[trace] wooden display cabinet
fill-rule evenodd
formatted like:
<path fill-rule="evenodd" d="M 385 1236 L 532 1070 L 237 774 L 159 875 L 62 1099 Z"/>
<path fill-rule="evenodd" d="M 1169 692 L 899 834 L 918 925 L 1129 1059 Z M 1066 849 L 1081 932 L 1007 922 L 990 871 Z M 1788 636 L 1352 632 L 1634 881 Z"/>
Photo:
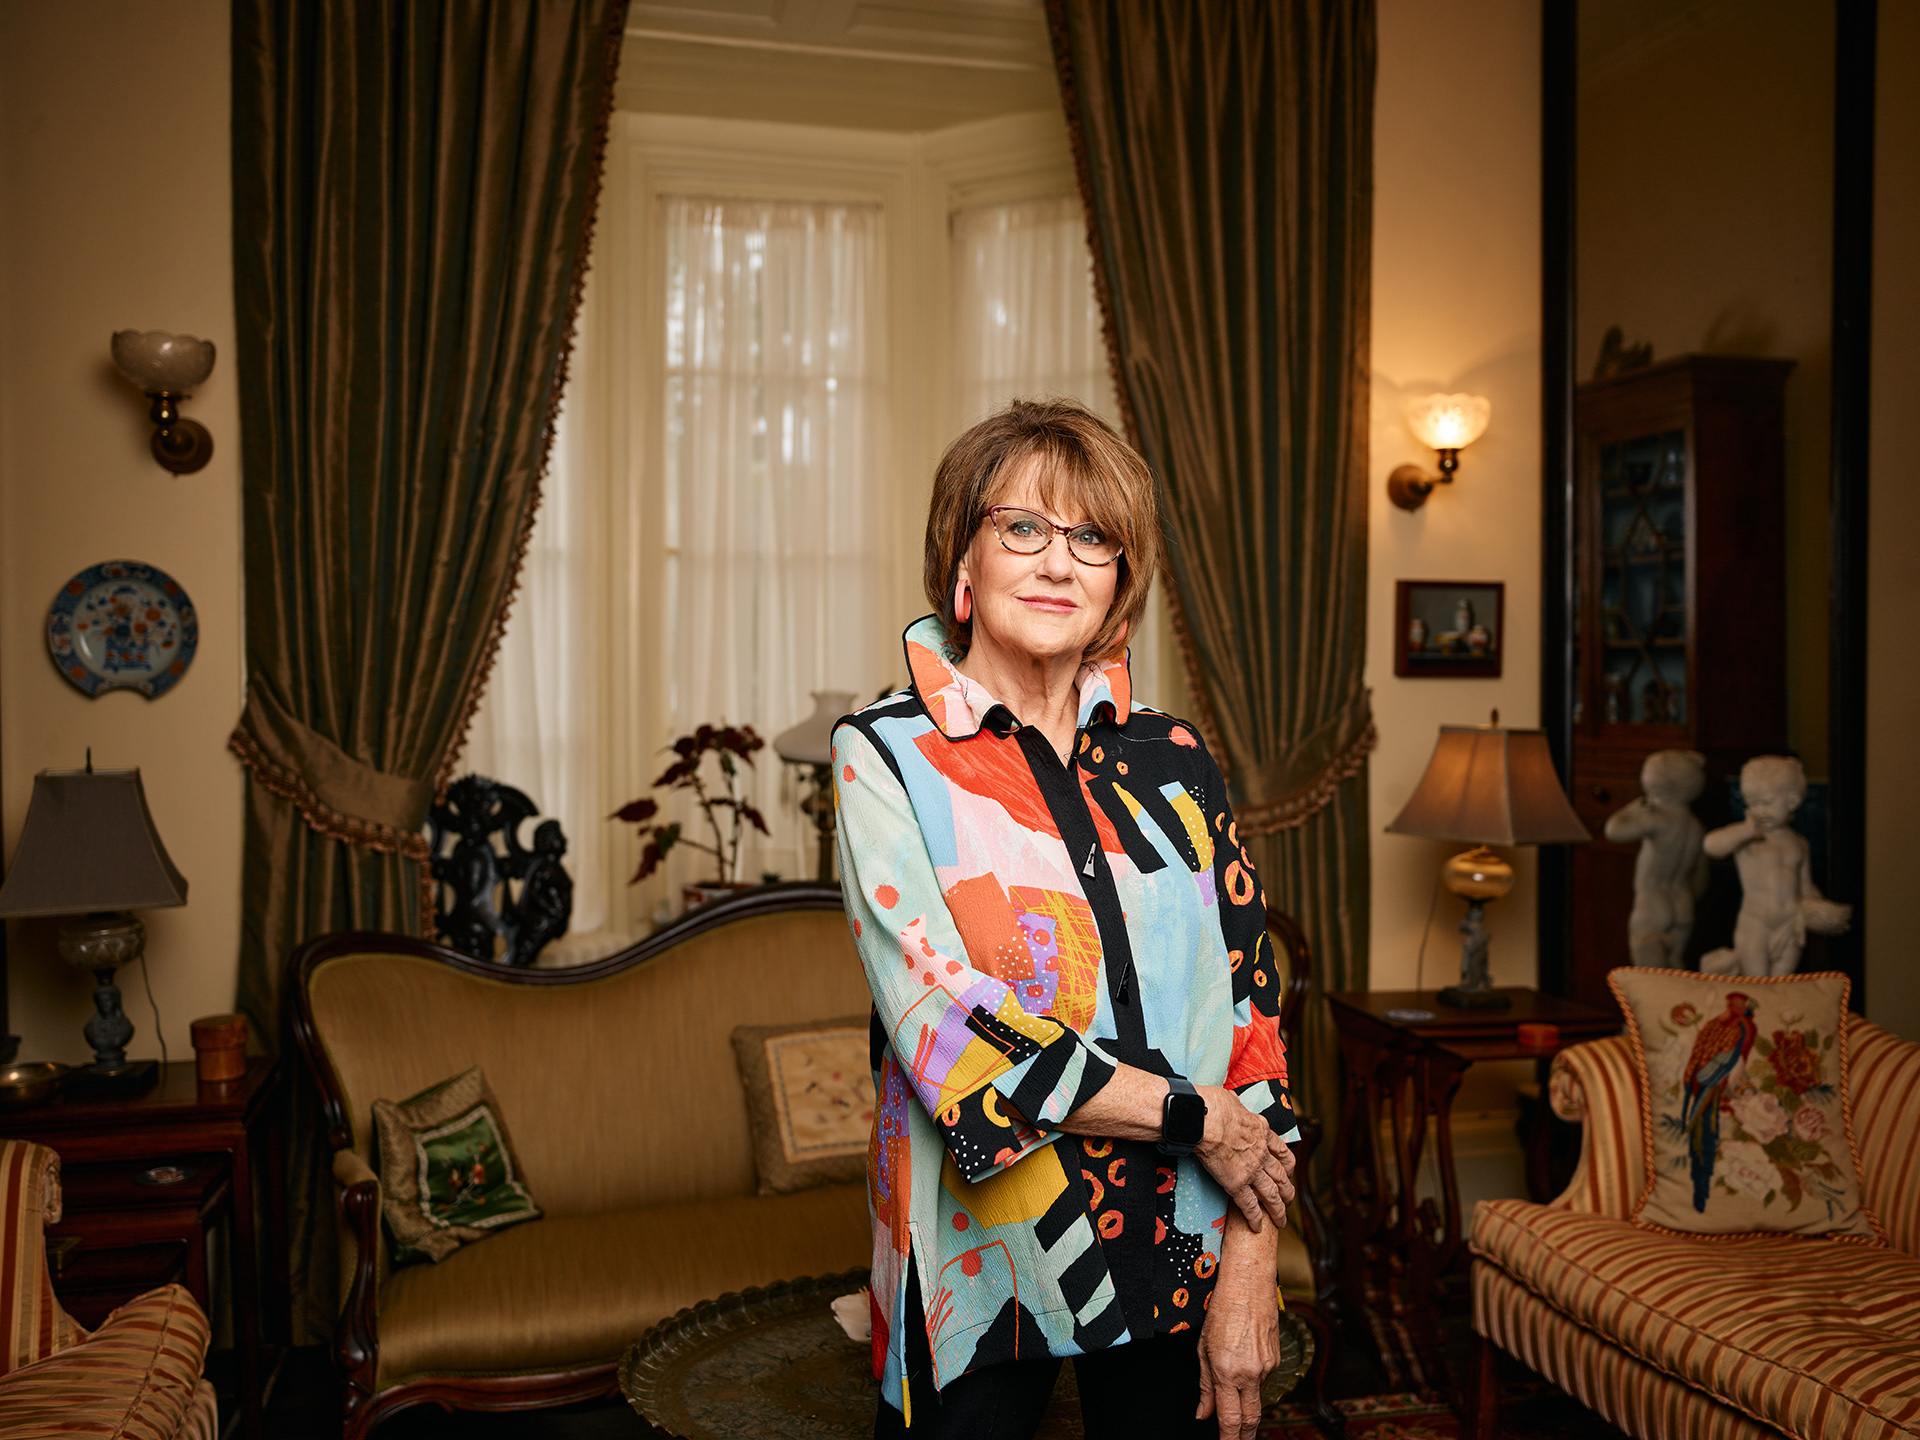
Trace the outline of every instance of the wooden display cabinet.
<path fill-rule="evenodd" d="M 1605 975 L 1630 961 L 1627 932 L 1636 848 L 1604 840 L 1604 821 L 1640 793 L 1639 772 L 1647 754 L 1665 748 L 1696 749 L 1707 758 L 1707 789 L 1694 808 L 1709 828 L 1728 819 L 1728 780 L 1751 755 L 1784 750 L 1786 740 L 1784 474 L 1784 385 L 1794 361 L 1696 354 L 1582 385 L 1576 391 L 1574 694 L 1571 799 L 1594 840 L 1573 849 L 1568 995 L 1585 1004 L 1612 1007 Z M 1703 947 L 1697 926 L 1691 953 Z"/>

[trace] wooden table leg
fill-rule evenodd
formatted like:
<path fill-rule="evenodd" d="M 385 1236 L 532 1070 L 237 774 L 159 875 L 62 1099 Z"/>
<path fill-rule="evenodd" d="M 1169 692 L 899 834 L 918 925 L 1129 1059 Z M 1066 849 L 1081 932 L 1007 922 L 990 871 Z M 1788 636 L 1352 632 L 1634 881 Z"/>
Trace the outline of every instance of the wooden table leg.
<path fill-rule="evenodd" d="M 243 1433 L 254 1440 L 263 1434 L 263 1376 L 260 1350 L 259 1245 L 255 1222 L 253 1157 L 244 1126 L 233 1140 L 232 1165 L 234 1338 L 240 1364 Z"/>
<path fill-rule="evenodd" d="M 1402 1045 L 1378 1046 L 1358 1036 L 1341 1036 L 1346 1085 L 1335 1156 L 1336 1194 L 1341 1206 L 1343 1257 L 1341 1276 L 1342 1313 L 1356 1337 L 1376 1352 L 1391 1385 L 1398 1389 L 1419 1381 L 1419 1365 L 1406 1309 L 1407 1259 L 1423 1127 L 1413 1125 L 1412 1051 Z M 1391 1175 L 1381 1151 L 1379 1129 L 1384 1118 L 1390 1135 Z"/>
<path fill-rule="evenodd" d="M 267 1204 L 268 1286 L 266 1294 L 270 1340 L 281 1353 L 292 1347 L 290 1262 L 284 1164 L 286 1128 L 285 1097 L 290 1087 L 283 1087 L 280 1095 L 270 1100 L 264 1158 Z"/>
<path fill-rule="evenodd" d="M 1450 1120 L 1451 1106 L 1468 1065 L 1441 1047 L 1424 1048 L 1415 1066 L 1413 1121 L 1423 1135 L 1431 1122 L 1440 1194 L 1438 1204 L 1431 1200 L 1421 1203 L 1408 1235 L 1408 1308 L 1413 1347 L 1426 1383 L 1431 1389 L 1450 1389 L 1449 1372 L 1439 1320 L 1439 1279 L 1454 1262 L 1464 1244 Z"/>

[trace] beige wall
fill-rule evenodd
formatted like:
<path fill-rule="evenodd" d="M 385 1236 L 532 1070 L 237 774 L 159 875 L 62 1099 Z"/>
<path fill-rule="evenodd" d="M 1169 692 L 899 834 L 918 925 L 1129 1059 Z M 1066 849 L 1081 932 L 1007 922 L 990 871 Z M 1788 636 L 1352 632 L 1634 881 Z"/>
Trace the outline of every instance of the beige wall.
<path fill-rule="evenodd" d="M 224 741 L 241 707 L 241 584 L 229 190 L 229 29 L 225 0 L 171 0 L 170 4 L 68 0 L 0 6 L 0 362 L 0 785 L 9 858 L 39 769 L 79 767 L 90 745 L 97 767 L 140 767 L 159 833 L 192 888 L 185 908 L 146 913 L 153 988 L 174 1058 L 189 1056 L 187 1022 L 232 1007 L 238 938 L 242 783 Z M 154 701 L 124 690 L 89 700 L 50 664 L 41 626 L 59 584 L 90 563 L 113 558 L 144 559 L 172 573 L 194 600 L 201 622 L 198 658 L 175 690 Z M 175 478 L 150 460 L 144 400 L 109 367 L 109 334 L 128 327 L 193 333 L 214 340 L 220 356 L 208 384 L 185 408 L 211 428 L 217 451 L 205 471 Z M 11 1019 L 25 1058 L 85 1059 L 91 980 L 62 966 L 52 952 L 52 921 L 12 924 Z M 136 969 L 121 973 L 137 1056 L 158 1054 L 154 1026 Z"/>
<path fill-rule="evenodd" d="M 1426 0 L 1380 0 L 1376 96 L 1369 615 L 1367 669 L 1380 740 L 1371 768 L 1373 863 L 1371 978 L 1377 989 L 1410 988 L 1438 867 L 1459 845 L 1380 833 L 1418 784 L 1441 723 L 1484 723 L 1495 706 L 1507 726 L 1538 724 L 1540 630 L 1540 281 L 1539 10 L 1531 0 L 1478 0 L 1437 7 Z M 1499 679 L 1397 679 L 1393 674 L 1393 607 L 1398 579 L 1505 581 L 1507 629 L 1503 673 Z M 1410 514 L 1387 501 L 1384 477 L 1401 462 L 1434 464 L 1403 423 L 1401 397 L 1435 390 L 1475 392 L 1492 399 L 1492 420 L 1484 438 L 1463 452 L 1457 480 Z M 1536 979 L 1534 856 L 1516 852 L 1520 878 L 1512 895 L 1489 909 L 1495 982 L 1528 985 Z M 1435 988 L 1458 978 L 1460 900 L 1442 893 L 1426 946 L 1424 984 Z"/>
<path fill-rule="evenodd" d="M 1869 617 L 1867 874 L 1864 901 L 1867 1014 L 1908 1039 L 1920 1041 L 1920 888 L 1914 884 L 1913 867 L 1920 850 L 1914 826 L 1920 807 L 1920 669 L 1911 639 L 1920 604 L 1920 488 L 1914 481 L 1920 453 L 1920 265 L 1920 94 L 1912 80 L 1920 71 L 1920 4 L 1900 3 L 1880 6 L 1872 380 Z"/>

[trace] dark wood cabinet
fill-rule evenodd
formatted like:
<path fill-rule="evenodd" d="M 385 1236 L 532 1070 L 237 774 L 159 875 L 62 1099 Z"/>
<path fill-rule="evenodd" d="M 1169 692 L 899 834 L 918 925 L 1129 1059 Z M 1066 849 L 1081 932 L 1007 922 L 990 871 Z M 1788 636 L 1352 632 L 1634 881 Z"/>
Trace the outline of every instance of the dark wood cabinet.
<path fill-rule="evenodd" d="M 1784 385 L 1795 361 L 1690 355 L 1578 387 L 1575 396 L 1573 735 L 1570 792 L 1578 813 L 1595 838 L 1571 854 L 1571 941 L 1566 990 L 1575 1001 L 1611 1007 L 1607 971 L 1629 962 L 1627 924 L 1632 902 L 1635 847 L 1610 843 L 1601 834 L 1607 817 L 1640 794 L 1639 773 L 1647 754 L 1666 748 L 1696 749 L 1706 757 L 1707 788 L 1695 810 L 1710 827 L 1728 820 L 1728 780 L 1746 759 L 1786 745 Z"/>

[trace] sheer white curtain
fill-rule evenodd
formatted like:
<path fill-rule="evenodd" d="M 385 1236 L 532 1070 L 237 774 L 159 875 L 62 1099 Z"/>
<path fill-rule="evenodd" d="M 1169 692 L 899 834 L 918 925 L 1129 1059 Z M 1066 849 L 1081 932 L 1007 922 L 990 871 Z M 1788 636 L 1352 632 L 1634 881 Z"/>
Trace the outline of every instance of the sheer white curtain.
<path fill-rule="evenodd" d="M 664 451 L 666 596 L 664 663 L 670 739 L 703 723 L 752 724 L 767 741 L 812 712 L 812 691 L 843 690 L 867 701 L 892 669 L 885 587 L 887 533 L 883 451 L 887 426 L 881 214 L 875 206 L 665 197 L 661 203 L 666 272 Z M 813 876 L 815 832 L 794 807 L 792 783 L 768 744 L 746 786 L 773 833 L 744 844 L 740 878 Z M 708 857 L 678 851 L 669 871 L 675 882 L 711 878 Z M 678 796 L 669 812 L 698 836 L 699 816 L 690 801 Z"/>
<path fill-rule="evenodd" d="M 1102 331 L 1082 208 L 1076 196 L 1064 195 L 959 209 L 953 220 L 954 349 L 952 407 L 956 434 L 1017 398 L 1072 398 L 1121 429 Z M 1172 704 L 1175 697 L 1164 696 L 1172 652 L 1158 583 L 1144 622 L 1130 639 L 1135 693 L 1151 704 Z"/>
<path fill-rule="evenodd" d="M 539 510 L 502 643 L 459 768 L 511 784 L 526 792 L 544 816 L 559 819 L 569 842 L 565 863 L 575 882 L 572 931 L 577 935 L 608 927 L 610 804 L 604 790 L 604 748 L 601 723 L 602 673 L 599 646 L 605 589 L 604 554 L 578 414 L 579 379 L 587 353 L 584 306 L 574 353 L 573 378 L 559 420 Z M 605 948 L 616 948 L 620 937 L 616 931 Z"/>

